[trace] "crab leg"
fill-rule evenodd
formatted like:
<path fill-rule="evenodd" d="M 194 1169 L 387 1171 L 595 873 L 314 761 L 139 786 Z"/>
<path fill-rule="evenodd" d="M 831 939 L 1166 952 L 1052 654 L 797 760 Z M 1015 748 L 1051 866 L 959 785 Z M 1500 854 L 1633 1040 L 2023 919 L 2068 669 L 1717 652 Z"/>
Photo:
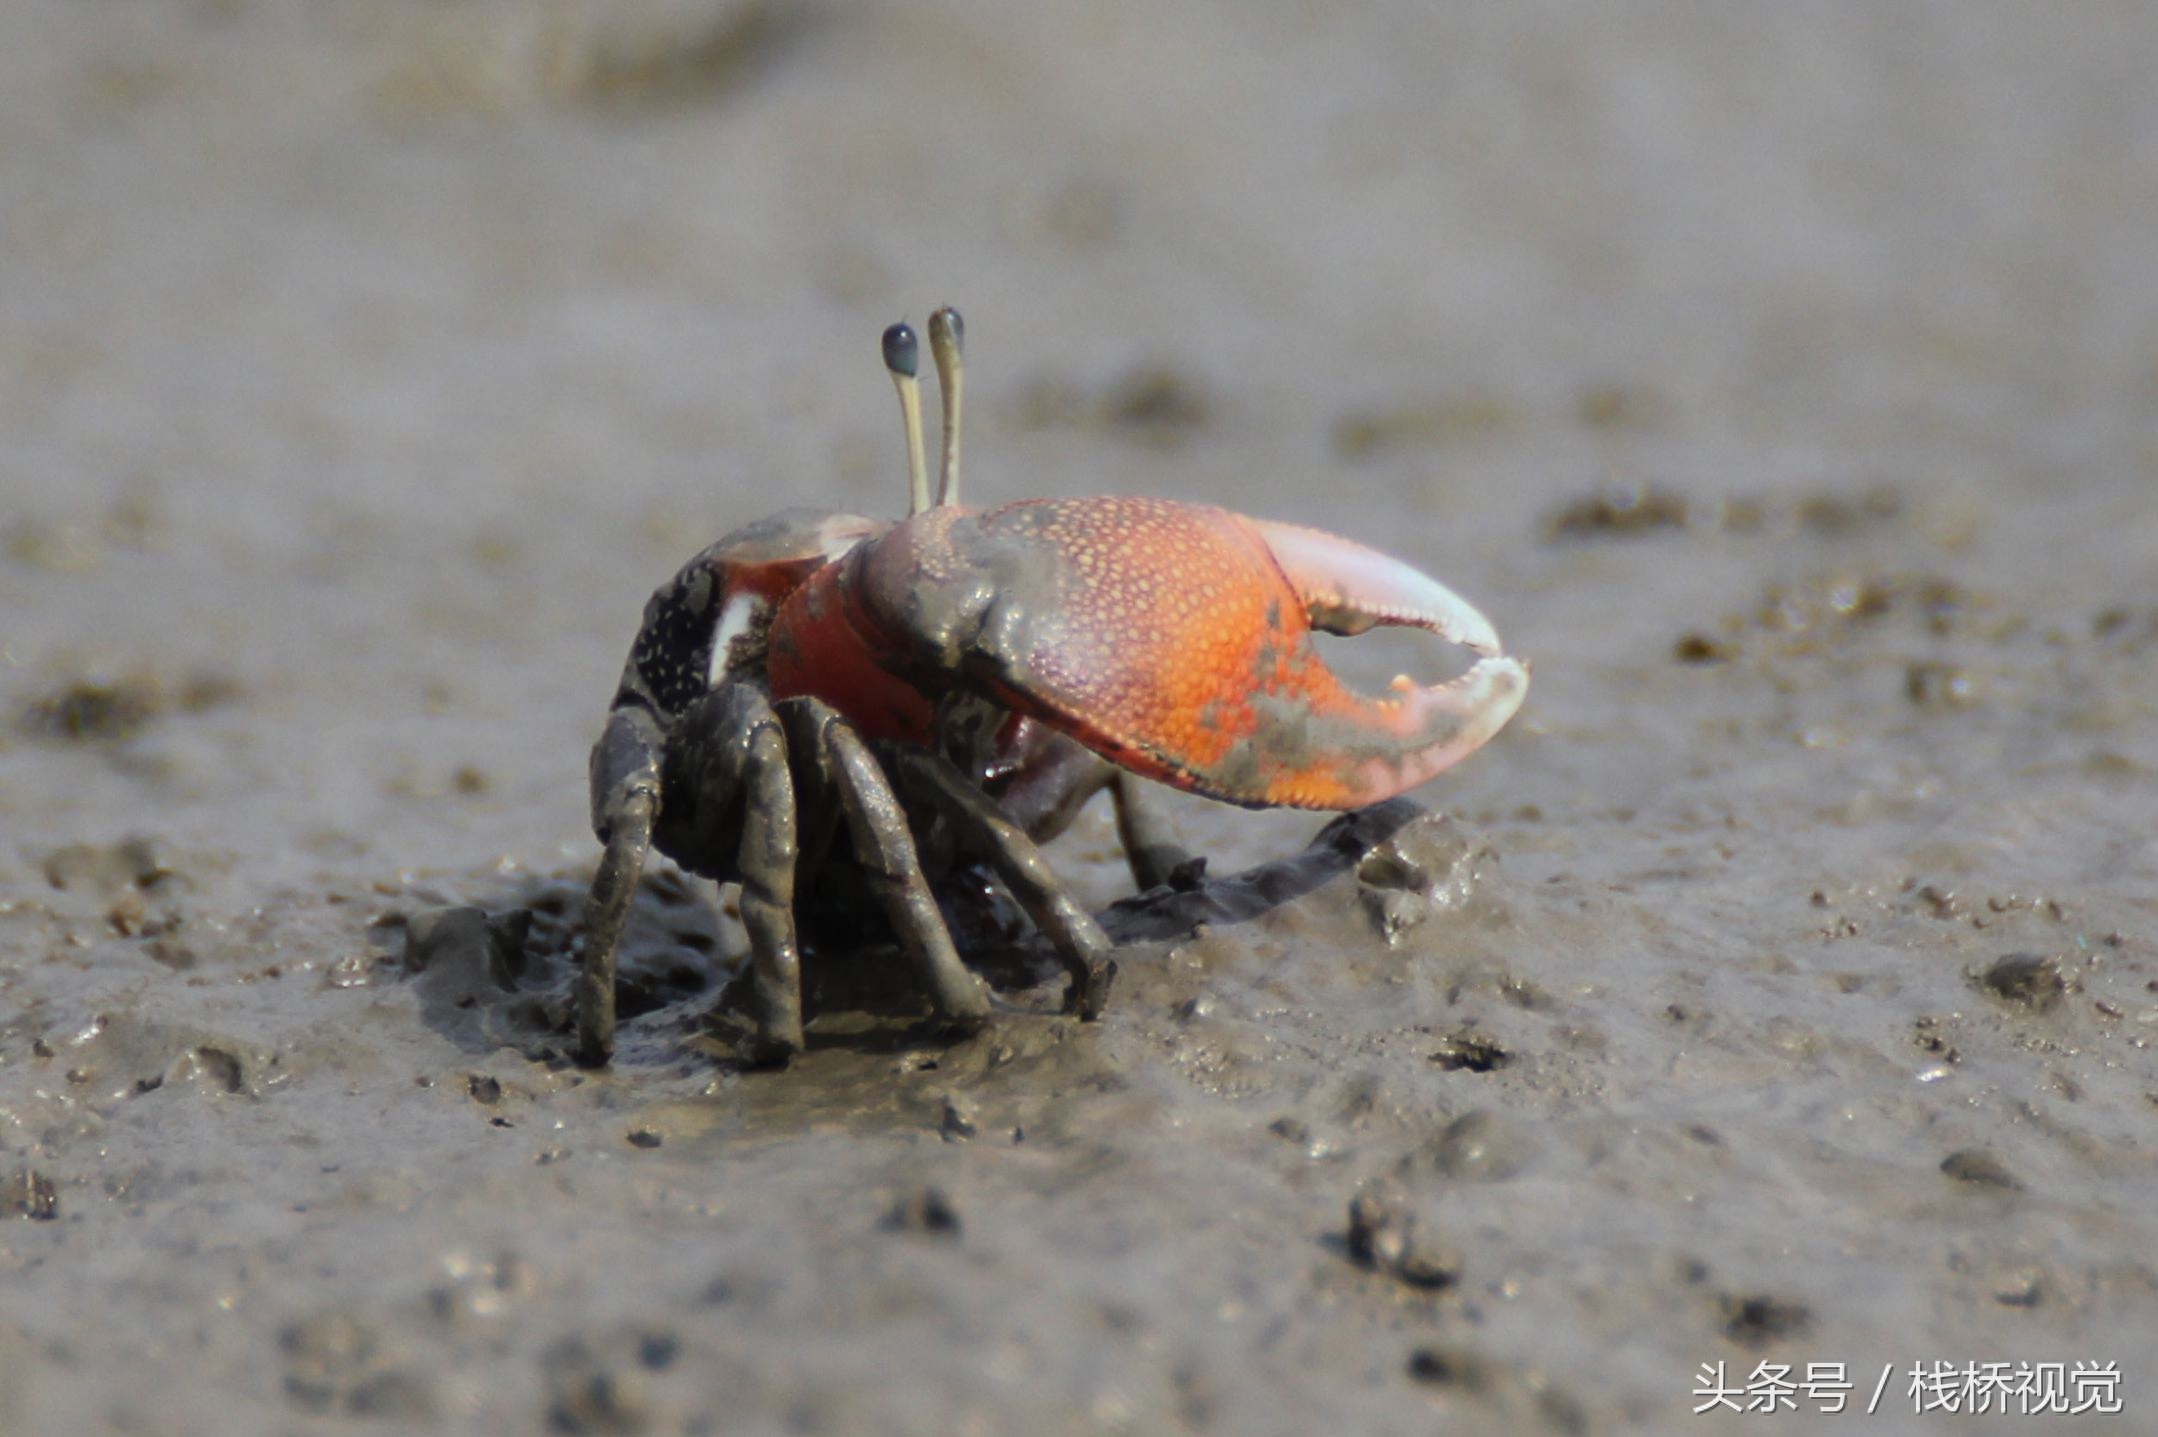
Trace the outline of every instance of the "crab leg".
<path fill-rule="evenodd" d="M 760 712 L 748 727 L 739 758 L 744 795 L 737 865 L 740 878 L 740 915 L 751 946 L 752 983 L 758 999 L 758 1057 L 778 1060 L 803 1049 L 799 954 L 793 911 L 798 844 L 796 804 L 783 729 L 762 694 L 740 687 Z"/>
<path fill-rule="evenodd" d="M 1142 892 L 1167 884 L 1175 870 L 1191 862 L 1191 856 L 1178 840 L 1173 825 L 1148 785 L 1061 734 L 1050 734 L 1054 741 L 1030 756 L 1022 772 L 994 795 L 1000 807 L 1037 843 L 1047 843 L 1065 832 L 1092 796 L 1108 787 L 1114 803 L 1118 835 L 1137 889 Z"/>
<path fill-rule="evenodd" d="M 633 895 L 651 845 L 661 786 L 658 736 L 650 713 L 640 708 L 616 711 L 591 755 L 594 829 L 602 835 L 606 847 L 587 901 L 585 950 L 575 993 L 579 1061 L 589 1065 L 604 1064 L 612 1054 L 616 1023 L 615 979 L 617 952 Z"/>
<path fill-rule="evenodd" d="M 857 855 L 897 934 L 927 984 L 938 1013 L 962 1027 L 977 1027 L 991 1012 L 986 985 L 962 964 L 921 866 L 904 811 L 873 754 L 848 722 L 820 700 L 802 699 L 825 753 Z"/>
<path fill-rule="evenodd" d="M 1192 867 L 1193 857 L 1177 838 L 1174 826 L 1151 790 L 1129 772 L 1116 768 L 1109 777 L 1118 834 L 1137 888 L 1141 893 L 1170 884 L 1179 871 Z"/>
<path fill-rule="evenodd" d="M 911 794 L 927 800 L 951 825 L 961 845 L 990 866 L 1042 933 L 1049 937 L 1071 976 L 1064 1009 L 1091 1021 L 1099 1016 L 1117 967 L 1108 957 L 1112 945 L 1097 923 L 1069 893 L 1031 838 L 941 754 L 910 750 L 895 757 L 899 775 Z"/>

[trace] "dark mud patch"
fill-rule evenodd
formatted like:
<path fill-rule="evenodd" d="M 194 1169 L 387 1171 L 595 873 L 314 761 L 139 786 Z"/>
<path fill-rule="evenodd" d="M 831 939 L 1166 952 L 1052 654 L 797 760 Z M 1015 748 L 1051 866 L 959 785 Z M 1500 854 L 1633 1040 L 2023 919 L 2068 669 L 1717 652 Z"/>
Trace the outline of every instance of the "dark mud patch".
<path fill-rule="evenodd" d="M 1429 1056 L 1430 1061 L 1443 1070 L 1491 1073 L 1510 1065 L 1514 1060 L 1513 1053 L 1486 1037 L 1470 1031 L 1443 1038 Z"/>
<path fill-rule="evenodd" d="M 2058 957 L 2028 953 L 2017 953 L 2004 956 L 1973 972 L 1971 981 L 1984 993 L 2003 1004 L 2035 1014 L 2047 1014 L 2059 1009 L 2071 986 Z"/>
<path fill-rule="evenodd" d="M 1983 1149 L 1964 1149 L 1951 1154 L 1942 1161 L 1940 1168 L 1945 1175 L 1958 1182 L 2008 1191 L 2020 1190 L 2023 1185 L 2003 1161 L 1994 1154 Z"/>
<path fill-rule="evenodd" d="M 1814 1329 L 1815 1319 L 1812 1310 L 1805 1303 L 1767 1294 L 1728 1294 L 1718 1298 L 1723 1334 L 1738 1346 L 1758 1350 L 1804 1335 Z"/>
<path fill-rule="evenodd" d="M 30 702 L 22 710 L 19 727 L 31 737 L 66 743 L 118 743 L 136 735 L 169 714 L 195 715 L 238 702 L 245 692 L 238 680 L 220 671 L 202 671 L 176 679 L 151 670 L 130 670 L 113 673 L 87 673 L 64 680 Z"/>
<path fill-rule="evenodd" d="M 1904 500 L 1897 490 L 1883 486 L 1856 492 L 1818 490 L 1756 496 L 1697 498 L 1667 486 L 1638 482 L 1604 484 L 1591 493 L 1564 503 L 1548 513 L 1543 526 L 1547 540 L 1634 538 L 1672 532 L 1753 536 L 1844 539 L 1894 523 L 1904 514 Z"/>
<path fill-rule="evenodd" d="M 930 1184 L 899 1195 L 887 1210 L 880 1224 L 886 1232 L 903 1233 L 948 1240 L 958 1240 L 964 1227 L 957 1207 L 942 1189 Z"/>
<path fill-rule="evenodd" d="M 1118 902 L 1102 915 L 1103 927 L 1119 945 L 1142 950 L 1112 1000 L 1152 1002 L 1161 985 L 1156 950 L 1273 917 L 1301 929 L 1345 923 L 1389 947 L 1436 914 L 1463 909 L 1482 896 L 1494 859 L 1485 841 L 1451 820 L 1397 800 L 1332 820 L 1301 853 L 1217 879 L 1198 876 Z M 569 876 L 548 876 L 504 889 L 485 904 L 424 908 L 376 920 L 377 944 L 402 943 L 402 972 L 414 984 L 426 1022 L 471 1052 L 506 1046 L 549 1064 L 566 1061 L 573 973 L 581 962 L 583 886 Z M 617 1066 L 631 1070 L 692 1054 L 731 1069 L 754 1044 L 745 946 L 728 905 L 714 907 L 709 887 L 658 867 L 641 883 L 620 954 L 618 989 L 624 1031 Z M 866 921 L 853 945 L 804 948 L 803 987 L 810 1055 L 833 1050 L 889 1056 L 958 1043 L 934 1016 L 913 967 L 898 946 Z M 989 980 L 1003 1007 L 984 1040 L 996 1051 L 1003 1031 L 1055 1026 L 1066 972 L 1047 940 L 986 916 L 983 899 L 963 877 L 945 906 L 972 968 Z M 1511 1057 L 1493 1044 L 1471 1051 L 1459 1066 L 1501 1067 Z M 1187 1020 L 1212 1012 L 1212 997 L 1187 993 L 1177 1001 Z"/>
<path fill-rule="evenodd" d="M 1032 429 L 1092 429 L 1158 448 L 1175 448 L 1198 435 L 1214 422 L 1218 406 L 1202 381 L 1193 372 L 1175 365 L 1157 363 L 1138 366 L 1098 388 L 1065 379 L 1036 379 L 1021 398 L 1021 423 Z"/>
<path fill-rule="evenodd" d="M 34 1168 L 26 1166 L 15 1170 L 0 1180 L 0 1211 L 12 1216 L 33 1221 L 52 1221 L 59 1216 L 60 1206 L 57 1186 L 48 1176 Z"/>
<path fill-rule="evenodd" d="M 1351 461 L 1369 460 L 1393 451 L 1452 447 L 1498 442 L 1515 437 L 1527 428 L 1530 417 L 1521 406 L 1502 395 L 1482 392 L 1465 392 L 1432 396 L 1385 407 L 1357 409 L 1339 416 L 1332 428 L 1332 448 L 1340 458 Z"/>
<path fill-rule="evenodd" d="M 1404 1186 L 1389 1179 L 1377 1179 L 1360 1189 L 1350 1203 L 1344 1250 L 1357 1265 L 1384 1274 L 1418 1291 L 1438 1292 L 1460 1283 L 1467 1263 L 1462 1246 L 1430 1208 L 1417 1206 Z"/>

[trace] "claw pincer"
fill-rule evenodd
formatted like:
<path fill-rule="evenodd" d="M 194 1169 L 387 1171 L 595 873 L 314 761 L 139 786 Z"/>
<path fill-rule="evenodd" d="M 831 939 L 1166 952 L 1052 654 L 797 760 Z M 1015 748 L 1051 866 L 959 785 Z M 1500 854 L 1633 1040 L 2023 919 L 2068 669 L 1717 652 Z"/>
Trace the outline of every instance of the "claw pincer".
<path fill-rule="evenodd" d="M 862 704 L 884 717 L 893 738 L 928 721 L 926 706 L 908 713 L 905 692 L 933 700 L 957 688 L 978 691 L 1013 711 L 1048 724 L 1132 772 L 1241 806 L 1355 807 L 1385 799 L 1425 781 L 1487 742 L 1517 710 L 1527 690 L 1527 668 L 1501 652 L 1490 624 L 1466 602 L 1414 568 L 1341 537 L 1153 497 L 1023 501 L 980 513 L 947 506 L 910 519 L 813 579 L 783 605 L 773 627 L 773 692 L 813 692 L 854 714 Z M 1345 685 L 1317 652 L 1312 633 L 1358 634 L 1377 626 L 1419 627 L 1472 649 L 1477 661 L 1453 681 L 1420 686 L 1399 678 L 1389 693 L 1368 696 Z"/>

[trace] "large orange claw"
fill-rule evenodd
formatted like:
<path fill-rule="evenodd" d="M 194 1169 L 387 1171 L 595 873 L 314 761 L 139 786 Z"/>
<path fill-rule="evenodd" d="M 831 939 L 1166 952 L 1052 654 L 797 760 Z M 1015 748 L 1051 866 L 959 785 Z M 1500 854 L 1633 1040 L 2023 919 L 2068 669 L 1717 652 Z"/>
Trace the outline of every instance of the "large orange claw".
<path fill-rule="evenodd" d="M 930 510 L 853 553 L 834 577 L 851 631 L 885 667 L 925 693 L 974 684 L 1014 710 L 1046 722 L 1131 770 L 1207 796 L 1248 806 L 1348 808 L 1379 801 L 1422 783 L 1487 742 L 1521 705 L 1529 671 L 1503 652 L 1488 621 L 1463 599 L 1410 566 L 1338 536 L 1157 498 L 1110 497 L 1020 502 L 980 513 L 953 507 Z M 1476 652 L 1473 667 L 1450 682 L 1420 686 L 1400 677 L 1384 696 L 1349 690 L 1314 650 L 1312 630 L 1355 635 L 1376 626 L 1422 627 Z"/>

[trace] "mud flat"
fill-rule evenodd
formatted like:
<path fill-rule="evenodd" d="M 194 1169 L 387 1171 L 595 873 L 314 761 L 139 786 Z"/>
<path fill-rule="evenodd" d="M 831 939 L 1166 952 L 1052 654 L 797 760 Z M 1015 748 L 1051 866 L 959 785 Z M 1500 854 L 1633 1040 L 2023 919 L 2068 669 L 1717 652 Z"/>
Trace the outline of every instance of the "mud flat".
<path fill-rule="evenodd" d="M 32 4 L 0 17 L 0 1023 L 0 1432 L 1109 1432 L 1754 1431 L 1760 1415 L 1701 1407 L 1705 1367 L 1754 1404 L 1766 1364 L 1791 1364 L 1796 1409 L 1823 1413 L 1836 1362 L 1869 1430 L 2151 1431 L 2158 1415 L 2158 441 L 2158 141 L 2148 9 L 1717 12 L 1178 11 L 652 4 Z M 981 954 L 1012 1010 L 979 1038 L 945 1042 L 874 951 L 818 965 L 811 1052 L 781 1073 L 739 1067 L 725 992 L 742 938 L 709 893 L 661 873 L 633 915 L 621 1060 L 599 1073 L 566 1062 L 567 946 L 591 862 L 582 766 L 646 594 L 710 537 L 790 502 L 891 513 L 903 490 L 877 331 L 947 300 L 969 312 L 972 494 L 1158 492 L 1331 527 L 1404 554 L 1476 600 L 1537 669 L 1529 709 L 1492 748 L 1401 804 L 1342 821 L 1179 805 L 1207 884 L 1133 897 L 1100 814 L 1054 851 L 1124 944 L 1111 1011 L 1089 1026 L 1054 1017 L 1055 968 L 1023 942 Z M 2108 1364 L 2074 1419 L 1915 1412 L 1911 1364 Z"/>

